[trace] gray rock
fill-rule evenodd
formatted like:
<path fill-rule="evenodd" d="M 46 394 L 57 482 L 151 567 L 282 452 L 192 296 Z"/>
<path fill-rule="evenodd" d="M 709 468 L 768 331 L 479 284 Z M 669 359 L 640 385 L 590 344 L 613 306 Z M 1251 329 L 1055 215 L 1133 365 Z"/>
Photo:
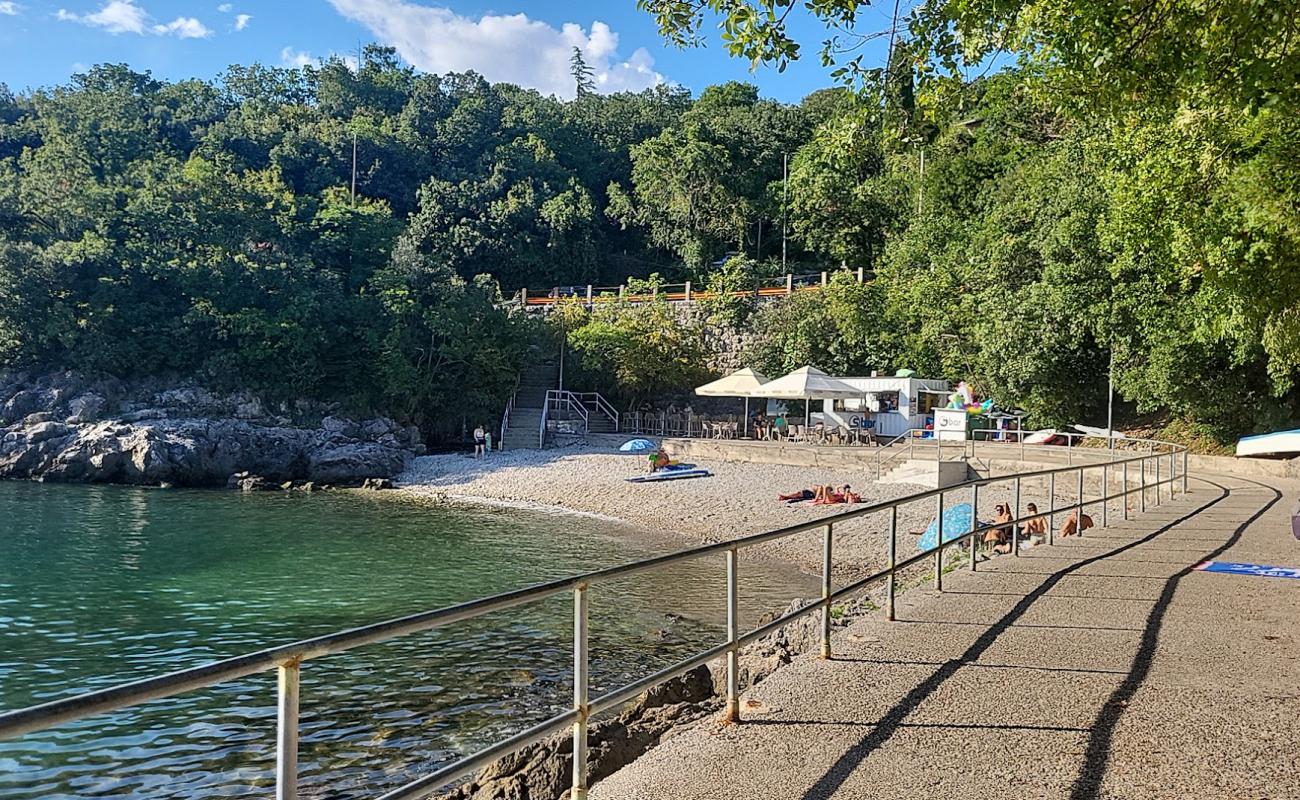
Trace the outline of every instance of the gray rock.
<path fill-rule="evenodd" d="M 68 436 L 74 429 L 62 423 L 49 421 L 42 421 L 28 427 L 26 431 L 28 443 L 33 444 Z"/>
<path fill-rule="evenodd" d="M 376 443 L 355 443 L 339 445 L 327 445 L 310 453 L 308 471 L 314 481 L 336 484 L 358 483 L 366 478 L 387 477 L 403 471 L 412 457 L 409 451 L 387 447 Z"/>
<path fill-rule="evenodd" d="M 711 691 L 712 680 L 706 667 L 698 667 L 690 673 L 643 695 L 615 719 L 598 721 L 589 727 L 588 773 L 592 780 L 599 780 L 636 759 L 684 724 L 698 720 L 715 711 L 718 707 Z M 558 800 L 567 795 L 570 786 L 573 760 L 572 736 L 560 734 L 492 763 L 471 780 L 443 796 L 443 800 Z"/>
<path fill-rule="evenodd" d="M 45 393 L 30 389 L 17 392 L 4 403 L 3 410 L 3 416 L 6 421 L 20 420 L 31 414 L 41 410 L 45 403 Z"/>
<path fill-rule="evenodd" d="M 273 486 L 288 481 L 294 489 L 311 490 L 320 484 L 361 485 L 366 479 L 386 479 L 402 470 L 422 448 L 405 444 L 409 430 L 386 418 L 374 418 L 361 425 L 337 416 L 327 416 L 321 427 L 293 427 L 286 418 L 273 422 L 264 416 L 262 403 L 248 393 L 219 399 L 203 389 L 190 386 L 171 387 L 155 379 L 125 384 L 105 377 L 91 383 L 69 373 L 40 376 L 0 372 L 0 413 L 8 427 L 0 432 L 0 479 L 11 478 L 65 481 L 119 482 L 144 485 L 223 486 L 242 488 L 240 481 L 259 477 Z M 257 419 L 237 419 L 231 414 L 256 415 Z M 329 408 L 309 402 L 312 409 Z M 247 473 L 231 482 L 234 474 Z"/>
<path fill-rule="evenodd" d="M 71 424 L 84 424 L 98 421 L 106 408 L 107 402 L 103 396 L 93 393 L 85 393 L 71 400 L 68 405 L 69 415 L 65 421 Z"/>

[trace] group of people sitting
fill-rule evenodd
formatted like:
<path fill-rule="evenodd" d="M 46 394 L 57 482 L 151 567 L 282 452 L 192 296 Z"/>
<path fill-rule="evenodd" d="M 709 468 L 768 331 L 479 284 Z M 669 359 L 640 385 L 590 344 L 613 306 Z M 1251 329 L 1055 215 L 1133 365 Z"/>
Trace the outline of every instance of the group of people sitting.
<path fill-rule="evenodd" d="M 851 491 L 850 485 L 846 484 L 837 490 L 835 486 L 827 485 L 807 488 L 788 494 L 778 495 L 779 500 L 788 504 L 795 504 L 811 500 L 813 505 L 852 504 L 861 502 L 860 495 Z"/>
<path fill-rule="evenodd" d="M 983 541 L 986 547 L 994 553 L 1003 554 L 1010 554 L 1014 546 L 1014 539 L 1018 538 L 1022 548 L 1035 546 L 1045 542 L 1048 531 L 1048 521 L 1044 516 L 1038 515 L 1038 509 L 1035 503 L 1027 503 L 1027 512 L 1029 517 L 1019 531 L 1019 536 L 1015 538 L 1012 523 L 1015 518 L 1009 504 L 998 504 L 995 508 L 995 518 L 984 534 Z M 1077 508 L 1066 520 L 1062 526 L 1061 535 L 1066 538 L 1080 532 L 1079 512 Z M 1082 514 L 1082 530 L 1086 530 L 1094 526 L 1093 519 L 1087 514 Z"/>
<path fill-rule="evenodd" d="M 788 433 L 789 425 L 784 415 L 779 414 L 770 418 L 761 411 L 752 417 L 752 427 L 754 434 L 754 438 L 761 440 L 773 438 L 784 438 Z"/>

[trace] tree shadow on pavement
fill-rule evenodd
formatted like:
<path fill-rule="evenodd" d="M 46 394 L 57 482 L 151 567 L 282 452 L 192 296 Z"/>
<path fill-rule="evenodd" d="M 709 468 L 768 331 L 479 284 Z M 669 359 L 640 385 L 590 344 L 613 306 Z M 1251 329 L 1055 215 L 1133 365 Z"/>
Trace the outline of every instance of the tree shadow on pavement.
<path fill-rule="evenodd" d="M 1229 497 L 1229 490 L 1219 485 L 1219 494 L 1179 517 L 1164 522 L 1150 533 L 1108 552 L 1087 558 L 1054 572 L 1045 572 L 1046 579 L 1016 603 L 1008 613 L 988 627 L 960 657 L 946 662 L 894 704 L 865 736 L 843 753 L 815 784 L 804 793 L 803 800 L 827 800 L 835 795 L 856 769 L 872 752 L 887 742 L 897 731 L 906 726 L 906 717 L 968 663 L 976 661 L 1010 628 L 1041 598 L 1064 579 L 1084 568 L 1130 550 L 1154 539 L 1163 533 L 1195 517 Z M 1100 769 L 1104 771 L 1109 745 L 1109 735 L 1099 745 L 1095 734 L 1090 741 L 1085 769 L 1089 775 L 1094 771 L 1088 767 L 1098 761 L 1095 751 L 1101 752 Z M 1166 590 L 1158 603 L 1167 604 L 1172 597 L 1172 591 Z M 1157 620 L 1163 613 L 1163 605 L 1151 613 Z M 1074 798 L 1091 796 L 1075 792 Z M 1169 575 L 1161 575 L 1156 577 L 1167 581 Z M 1151 636 L 1152 649 L 1156 640 Z"/>
<path fill-rule="evenodd" d="M 1282 498 L 1282 494 L 1275 489 L 1258 484 L 1272 492 L 1273 497 L 1234 529 L 1226 542 L 1168 578 L 1160 597 L 1150 612 L 1139 647 L 1127 675 L 1101 708 L 1093 724 L 1084 760 L 1070 793 L 1070 800 L 1091 800 L 1100 796 L 1100 788 L 1107 769 L 1115 730 L 1129 702 L 1147 678 L 1157 649 L 1159 636 L 1165 613 L 1172 602 L 1179 582 L 1194 570 L 1197 564 L 1215 558 L 1237 543 L 1247 528 L 1260 518 Z M 1213 484 L 1226 491 L 1226 487 Z"/>

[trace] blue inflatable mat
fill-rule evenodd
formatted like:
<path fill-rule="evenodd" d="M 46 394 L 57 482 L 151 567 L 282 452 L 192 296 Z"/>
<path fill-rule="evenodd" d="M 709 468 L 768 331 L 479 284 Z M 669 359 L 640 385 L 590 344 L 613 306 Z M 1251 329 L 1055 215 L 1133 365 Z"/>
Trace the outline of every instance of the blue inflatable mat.
<path fill-rule="evenodd" d="M 1200 571 L 1280 578 L 1300 579 L 1300 568 L 1233 562 L 1225 562 L 1207 561 L 1198 565 L 1196 569 Z"/>

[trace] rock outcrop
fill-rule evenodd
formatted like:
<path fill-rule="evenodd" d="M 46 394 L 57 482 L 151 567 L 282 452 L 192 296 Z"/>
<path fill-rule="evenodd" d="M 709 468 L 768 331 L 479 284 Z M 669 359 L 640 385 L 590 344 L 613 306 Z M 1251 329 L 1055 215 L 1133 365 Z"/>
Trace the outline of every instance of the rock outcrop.
<path fill-rule="evenodd" d="M 646 691 L 613 719 L 593 721 L 588 730 L 588 777 L 594 783 L 633 761 L 687 725 L 719 712 L 725 692 L 725 661 L 718 660 Z M 573 761 L 571 736 L 559 734 L 492 763 L 473 778 L 443 796 L 439 800 L 562 800 L 569 795 Z M 738 680 L 742 691 L 758 683 L 797 656 L 819 647 L 821 632 L 820 615 L 813 613 L 783 626 L 740 651 Z M 841 608 L 842 614 L 831 623 L 838 628 L 872 608 L 868 600 L 863 599 Z M 813 601 L 796 600 L 783 610 L 764 617 L 763 623 L 796 611 Z"/>
<path fill-rule="evenodd" d="M 259 398 L 246 394 L 220 396 L 200 387 L 160 381 L 129 383 L 110 378 L 92 379 L 70 372 L 37 375 L 18 373 L 0 375 L 0 478 L 186 486 L 233 486 L 250 490 L 292 481 L 310 481 L 316 484 L 358 485 L 366 480 L 387 478 L 402 471 L 413 457 L 424 452 L 418 429 L 382 417 L 356 421 L 328 415 L 326 407 L 300 403 L 271 413 Z"/>

